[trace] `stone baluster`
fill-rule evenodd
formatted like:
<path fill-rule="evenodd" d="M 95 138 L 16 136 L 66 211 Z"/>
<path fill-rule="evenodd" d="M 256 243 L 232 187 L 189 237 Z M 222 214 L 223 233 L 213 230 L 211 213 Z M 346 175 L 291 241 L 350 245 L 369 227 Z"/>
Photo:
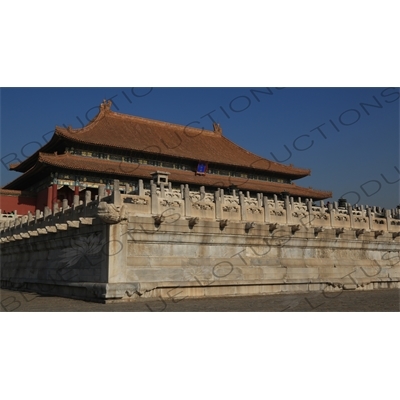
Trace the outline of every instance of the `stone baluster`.
<path fill-rule="evenodd" d="M 45 206 L 44 209 L 44 220 L 45 220 L 51 215 L 51 211 L 49 207 Z"/>
<path fill-rule="evenodd" d="M 63 199 L 62 205 L 62 209 L 63 213 L 67 208 L 68 210 L 68 201 L 67 199 Z"/>
<path fill-rule="evenodd" d="M 205 197 L 205 186 L 201 186 L 200 189 L 200 201 L 204 201 Z"/>
<path fill-rule="evenodd" d="M 160 198 L 165 198 L 165 189 L 164 185 L 166 185 L 162 182 L 160 182 Z"/>
<path fill-rule="evenodd" d="M 244 194 L 240 191 L 239 194 L 239 202 L 241 214 L 241 219 L 242 221 L 246 221 L 247 219 L 247 212 L 246 207 Z"/>
<path fill-rule="evenodd" d="M 269 206 L 268 197 L 266 196 L 263 197 L 264 215 L 264 222 L 266 223 L 270 223 L 270 210 Z"/>
<path fill-rule="evenodd" d="M 288 195 L 286 195 L 284 199 L 284 203 L 286 212 L 286 223 L 289 224 L 290 224 L 292 220 L 291 215 L 291 209 L 290 200 Z"/>
<path fill-rule="evenodd" d="M 29 211 L 28 210 L 27 221 L 27 225 L 30 225 L 33 220 L 33 217 L 31 212 Z"/>
<path fill-rule="evenodd" d="M 138 186 L 139 196 L 143 196 L 144 194 L 144 187 L 143 180 L 141 179 L 139 179 Z"/>
<path fill-rule="evenodd" d="M 273 195 L 273 196 L 275 208 L 275 211 L 279 210 L 278 209 L 278 199 L 276 194 Z"/>
<path fill-rule="evenodd" d="M 120 181 L 118 180 L 114 180 L 113 183 L 113 190 L 111 200 L 114 205 L 118 207 L 120 207 L 122 204 L 122 200 L 120 190 L 119 191 L 120 185 Z"/>
<path fill-rule="evenodd" d="M 352 206 L 351 204 L 347 204 L 347 209 L 349 217 L 350 223 L 350 228 L 353 228 L 354 226 L 354 216 Z"/>
<path fill-rule="evenodd" d="M 312 225 L 312 223 L 315 217 L 313 212 L 312 209 L 312 200 L 307 198 L 306 203 L 308 214 L 308 223 L 311 227 Z"/>
<path fill-rule="evenodd" d="M 153 183 L 151 183 L 150 186 L 151 205 L 151 213 L 154 215 L 158 215 L 158 198 L 156 190 L 157 190 L 157 186 Z"/>
<path fill-rule="evenodd" d="M 33 223 L 37 224 L 40 217 L 40 211 L 41 210 L 37 209 L 35 211 L 35 222 Z"/>
<path fill-rule="evenodd" d="M 366 212 L 367 212 L 367 216 L 368 220 L 369 230 L 372 230 L 373 223 L 372 219 L 372 215 L 371 208 L 369 207 L 367 207 Z"/>
<path fill-rule="evenodd" d="M 73 200 L 73 204 L 75 208 L 78 206 L 79 206 L 79 195 L 74 195 Z"/>
<path fill-rule="evenodd" d="M 191 203 L 190 196 L 190 192 L 188 184 L 186 184 L 183 189 L 184 191 L 184 200 L 185 216 L 189 217 L 190 216 L 192 215 L 191 208 L 192 204 Z"/>
<path fill-rule="evenodd" d="M 98 198 L 99 202 L 103 201 L 104 197 L 106 197 L 106 186 L 104 184 L 100 184 L 98 187 Z"/>
<path fill-rule="evenodd" d="M 54 203 L 53 206 L 53 215 L 57 214 L 60 210 L 59 211 L 58 203 Z"/>
<path fill-rule="evenodd" d="M 391 210 L 385 210 L 386 226 L 387 231 L 391 231 L 390 230 L 391 224 L 390 226 L 391 220 Z"/>
<path fill-rule="evenodd" d="M 214 200 L 215 198 L 215 217 L 217 220 L 221 219 L 222 215 L 222 210 L 220 196 L 220 191 L 219 189 L 215 191 Z"/>
<path fill-rule="evenodd" d="M 257 201 L 258 207 L 262 207 L 263 205 L 263 198 L 262 193 L 257 193 Z"/>

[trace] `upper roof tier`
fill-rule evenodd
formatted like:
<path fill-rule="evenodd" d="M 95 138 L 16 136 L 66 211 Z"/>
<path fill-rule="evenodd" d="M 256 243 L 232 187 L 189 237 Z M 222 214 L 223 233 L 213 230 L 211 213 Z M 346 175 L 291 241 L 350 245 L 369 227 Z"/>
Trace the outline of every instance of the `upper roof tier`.
<path fill-rule="evenodd" d="M 80 129 L 56 127 L 55 132 L 51 140 L 34 154 L 19 164 L 10 165 L 10 169 L 21 172 L 25 172 L 31 168 L 37 160 L 40 152 L 49 153 L 55 151 L 62 141 L 72 147 L 79 147 L 79 145 L 94 146 L 130 152 L 138 152 L 146 154 L 206 162 L 210 163 L 243 168 L 283 175 L 289 178 L 296 179 L 310 175 L 310 170 L 285 165 L 271 161 L 256 155 L 240 147 L 222 135 L 222 130 L 219 125 L 214 124 L 214 131 L 153 120 L 114 112 L 110 109 L 111 101 L 101 103 L 99 113 L 88 125 Z"/>

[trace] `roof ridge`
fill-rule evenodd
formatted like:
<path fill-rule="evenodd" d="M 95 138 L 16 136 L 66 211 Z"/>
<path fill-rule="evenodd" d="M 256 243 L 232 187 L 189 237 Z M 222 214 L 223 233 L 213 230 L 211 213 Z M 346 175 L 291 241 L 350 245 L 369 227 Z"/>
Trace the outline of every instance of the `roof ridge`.
<path fill-rule="evenodd" d="M 89 130 L 99 123 L 102 119 L 108 115 L 112 117 L 116 117 L 120 119 L 124 119 L 147 123 L 153 125 L 158 125 L 162 127 L 172 127 L 183 129 L 185 133 L 186 130 L 194 132 L 198 132 L 207 134 L 211 136 L 220 137 L 222 136 L 222 130 L 214 127 L 214 131 L 202 128 L 202 129 L 189 126 L 189 124 L 185 125 L 148 118 L 127 114 L 123 113 L 119 113 L 111 110 L 112 100 L 107 100 L 109 101 L 104 100 L 99 107 L 99 112 L 88 124 L 81 128 L 72 128 L 71 126 L 65 127 L 56 126 L 56 132 L 75 134 Z"/>
<path fill-rule="evenodd" d="M 169 127 L 183 128 L 184 130 L 188 130 L 203 133 L 207 133 L 213 136 L 218 137 L 223 136 L 218 132 L 207 129 L 202 128 L 202 129 L 189 126 L 190 125 L 183 125 L 175 123 L 157 120 L 156 119 L 146 118 L 138 116 L 120 113 L 110 110 L 109 114 L 116 117 L 130 120 L 134 120 L 147 123 L 156 124 L 160 126 Z"/>

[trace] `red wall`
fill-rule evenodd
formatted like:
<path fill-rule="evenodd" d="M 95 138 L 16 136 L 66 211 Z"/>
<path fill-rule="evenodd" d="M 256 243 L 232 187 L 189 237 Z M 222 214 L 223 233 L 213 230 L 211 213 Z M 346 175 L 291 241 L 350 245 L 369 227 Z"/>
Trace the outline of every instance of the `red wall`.
<path fill-rule="evenodd" d="M 25 215 L 29 211 L 34 214 L 36 207 L 36 197 L 28 197 L 22 196 L 8 195 L 0 194 L 0 208 L 3 213 L 7 213 L 16 210 L 18 214 L 22 214 Z"/>
<path fill-rule="evenodd" d="M 44 207 L 49 206 L 47 207 L 52 208 L 51 204 L 48 204 L 48 194 L 51 190 L 52 193 L 52 187 L 47 187 L 49 188 L 46 188 L 37 193 L 36 202 L 36 209 L 38 209 L 42 211 L 44 210 Z"/>

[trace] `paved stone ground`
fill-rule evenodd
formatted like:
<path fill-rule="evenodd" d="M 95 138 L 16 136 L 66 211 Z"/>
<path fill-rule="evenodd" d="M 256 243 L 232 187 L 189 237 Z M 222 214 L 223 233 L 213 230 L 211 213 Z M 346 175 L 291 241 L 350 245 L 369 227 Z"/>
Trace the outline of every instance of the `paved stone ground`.
<path fill-rule="evenodd" d="M 58 297 L 46 296 L 25 292 L 20 292 L 0 289 L 1 311 L 11 311 L 26 312 L 30 311 L 49 312 L 73 312 L 84 311 L 95 312 L 99 311 L 116 312 L 136 311 L 141 312 L 260 312 L 288 312 L 292 311 L 305 312 L 368 312 L 375 311 L 379 312 L 400 311 L 400 289 L 393 289 L 370 291 L 348 291 L 326 294 L 322 293 L 286 294 L 279 294 L 260 296 L 187 299 L 141 299 L 136 302 L 104 304 L 95 303 Z"/>

